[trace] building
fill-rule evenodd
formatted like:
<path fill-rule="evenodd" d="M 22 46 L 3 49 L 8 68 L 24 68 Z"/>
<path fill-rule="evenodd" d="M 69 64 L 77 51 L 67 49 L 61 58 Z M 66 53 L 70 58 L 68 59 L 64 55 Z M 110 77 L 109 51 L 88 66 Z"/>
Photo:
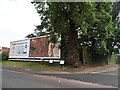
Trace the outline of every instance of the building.
<path fill-rule="evenodd" d="M 0 53 L 4 52 L 8 52 L 9 50 L 9 48 L 8 47 L 4 47 L 0 46 Z"/>

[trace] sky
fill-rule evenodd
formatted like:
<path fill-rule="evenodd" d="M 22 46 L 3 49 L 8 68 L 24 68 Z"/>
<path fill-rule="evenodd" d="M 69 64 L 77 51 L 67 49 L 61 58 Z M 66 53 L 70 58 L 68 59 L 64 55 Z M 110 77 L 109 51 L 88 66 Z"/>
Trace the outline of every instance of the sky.
<path fill-rule="evenodd" d="M 40 24 L 40 19 L 34 6 L 30 2 L 33 0 L 0 0 L 0 46 L 9 47 L 10 47 L 10 43 L 11 41 L 15 41 L 25 39 L 25 35 L 26 36 L 31 33 L 34 32 L 35 26 L 36 25 Z"/>
<path fill-rule="evenodd" d="M 24 37 L 33 32 L 34 32 L 35 26 L 35 25 L 39 25 L 40 24 L 40 20 L 39 16 L 36 11 L 34 5 L 33 6 L 30 2 L 33 0 L 0 0 L 0 46 L 9 47 L 10 47 L 10 42 L 24 39 L 26 38 Z M 120 17 L 120 14 L 119 15 Z"/>

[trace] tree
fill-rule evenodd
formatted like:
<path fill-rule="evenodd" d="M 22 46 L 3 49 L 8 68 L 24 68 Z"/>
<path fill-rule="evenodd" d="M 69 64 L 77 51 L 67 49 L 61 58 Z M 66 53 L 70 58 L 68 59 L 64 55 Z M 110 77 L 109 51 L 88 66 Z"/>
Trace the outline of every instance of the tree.
<path fill-rule="evenodd" d="M 66 60 L 67 64 L 75 67 L 78 67 L 80 63 L 79 56 L 78 48 L 77 39 L 78 37 L 76 28 L 77 28 L 70 15 L 72 14 L 71 9 L 71 5 L 72 6 L 76 4 L 68 3 L 48 3 L 49 6 L 49 10 L 47 10 L 47 8 L 43 10 L 45 14 L 44 13 L 44 17 L 46 17 L 47 18 L 43 18 L 47 20 L 42 20 L 44 21 L 41 23 L 47 22 L 49 24 L 47 25 L 49 26 L 45 27 L 49 31 L 51 36 L 51 34 L 53 35 L 57 35 L 55 36 L 61 37 L 59 36 L 65 37 L 67 47 L 66 51 L 67 49 L 67 53 L 66 57 L 67 56 Z M 42 8 L 37 6 L 37 8 L 38 12 L 42 12 L 38 10 L 38 8 Z M 42 6 L 45 3 L 41 4 L 40 3 L 38 4 Z M 66 36 L 64 35 L 67 34 Z M 68 8 L 69 6 L 70 8 Z M 49 23 L 50 22 L 50 26 Z M 48 29 L 47 27 L 49 27 Z M 62 37 L 61 39 L 63 39 Z M 42 13 L 43 15 L 43 12 Z M 47 21 L 49 21 L 49 22 L 48 22 Z"/>
<path fill-rule="evenodd" d="M 87 28 L 82 30 L 80 35 L 81 39 L 80 37 L 81 45 L 84 47 L 88 47 L 88 54 L 89 52 L 94 63 L 95 62 L 96 62 L 97 57 L 101 56 L 105 56 L 106 55 L 110 52 L 111 52 L 111 48 L 114 48 L 111 45 L 111 39 L 114 38 L 114 34 L 115 30 L 113 24 L 111 12 L 112 12 L 112 3 L 108 2 L 104 3 L 106 2 L 99 2 L 101 3 L 95 2 L 93 5 L 93 7 L 90 12 L 93 12 L 86 15 L 86 19 L 87 18 L 85 21 L 87 25 L 85 26 L 89 26 Z M 89 14 L 93 14 L 92 15 L 88 16 Z"/>
<path fill-rule="evenodd" d="M 107 3 L 83 2 L 76 2 L 72 3 L 64 2 L 56 2 L 58 3 L 52 2 L 33 2 L 37 11 L 40 16 L 42 22 L 41 23 L 37 29 L 37 31 L 42 32 L 40 31 L 45 29 L 46 31 L 50 36 L 51 39 L 53 37 L 57 39 L 50 40 L 56 42 L 57 42 L 60 37 L 61 39 L 61 48 L 63 52 L 64 48 L 66 50 L 62 53 L 67 54 L 63 56 L 66 57 L 66 63 L 70 66 L 74 67 L 78 67 L 80 64 L 79 47 L 78 38 L 80 38 L 80 42 L 85 45 L 90 45 L 91 51 L 92 51 L 92 55 L 93 57 L 96 53 L 107 54 L 105 53 L 109 52 L 109 48 L 106 46 L 108 45 L 106 41 L 113 37 L 114 37 L 113 32 L 114 32 L 113 27 L 113 25 L 111 15 L 112 7 L 112 3 Z M 62 46 L 65 46 L 63 49 Z"/>
<path fill-rule="evenodd" d="M 118 15 L 120 12 L 120 1 L 116 2 L 114 2 L 113 5 L 112 16 L 113 20 L 116 20 L 118 16 Z"/>
<path fill-rule="evenodd" d="M 4 60 L 8 60 L 9 54 L 8 52 L 2 52 L 1 54 L 3 62 Z"/>
<path fill-rule="evenodd" d="M 51 25 L 50 29 L 52 29 L 49 31 L 52 31 L 59 36 L 62 36 L 61 41 L 63 41 L 62 39 L 66 40 L 65 41 L 66 51 L 66 61 L 68 65 L 76 67 L 79 66 L 80 62 L 79 56 L 79 52 L 78 37 L 78 32 L 81 31 L 82 31 L 83 34 L 86 34 L 86 31 L 89 26 L 90 28 L 90 22 L 86 22 L 89 20 L 91 21 L 94 17 L 93 15 L 92 17 L 92 14 L 94 10 L 94 3 L 86 3 L 88 2 L 84 3 L 83 2 L 77 3 L 64 3 L 60 2 L 62 3 L 49 3 L 49 13 L 50 17 L 49 18 Z M 62 42 L 61 45 L 63 44 Z"/>
<path fill-rule="evenodd" d="M 31 34 L 29 34 L 24 38 L 31 38 L 36 37 L 36 34 L 35 36 L 32 32 Z"/>
<path fill-rule="evenodd" d="M 113 4 L 112 17 L 113 21 L 115 24 L 116 29 L 114 41 L 114 47 L 115 45 L 119 47 L 117 48 L 120 48 L 120 16 L 118 16 L 120 13 L 120 1 L 118 2 L 114 2 Z"/>

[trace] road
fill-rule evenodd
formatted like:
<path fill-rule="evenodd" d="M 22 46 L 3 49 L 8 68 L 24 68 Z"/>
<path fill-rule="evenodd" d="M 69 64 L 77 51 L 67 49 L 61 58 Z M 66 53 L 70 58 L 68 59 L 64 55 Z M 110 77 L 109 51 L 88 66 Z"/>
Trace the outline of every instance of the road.
<path fill-rule="evenodd" d="M 2 74 L 2 88 L 114 88 L 110 86 L 96 84 L 92 83 L 83 82 L 79 80 L 67 79 L 66 79 L 67 77 L 65 76 L 64 78 L 56 77 L 55 75 L 55 78 L 53 74 L 52 76 L 46 75 L 40 75 L 30 74 L 18 72 L 14 71 L 6 70 L 3 69 Z M 82 76 L 81 74 L 81 77 L 84 77 L 84 75 Z"/>
<path fill-rule="evenodd" d="M 118 70 L 113 70 L 113 71 L 101 73 L 92 73 L 78 74 L 49 74 L 49 76 L 59 77 L 64 78 L 75 80 L 87 82 L 100 84 L 103 85 L 108 85 L 116 87 L 118 87 L 118 81 L 120 81 L 120 77 L 118 73 Z"/>

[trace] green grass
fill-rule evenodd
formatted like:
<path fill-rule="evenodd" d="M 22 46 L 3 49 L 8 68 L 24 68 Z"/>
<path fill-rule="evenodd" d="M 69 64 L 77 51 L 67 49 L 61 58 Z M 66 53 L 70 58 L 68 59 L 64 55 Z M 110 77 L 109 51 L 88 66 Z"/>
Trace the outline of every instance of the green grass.
<path fill-rule="evenodd" d="M 1 62 L 0 60 L 0 64 L 2 64 L 4 66 L 10 66 L 19 67 L 23 67 L 36 68 L 40 68 L 53 69 L 59 69 L 62 67 L 58 64 L 60 63 L 56 63 L 50 64 L 47 62 L 28 62 L 22 61 L 24 62 L 20 61 L 3 61 Z"/>

